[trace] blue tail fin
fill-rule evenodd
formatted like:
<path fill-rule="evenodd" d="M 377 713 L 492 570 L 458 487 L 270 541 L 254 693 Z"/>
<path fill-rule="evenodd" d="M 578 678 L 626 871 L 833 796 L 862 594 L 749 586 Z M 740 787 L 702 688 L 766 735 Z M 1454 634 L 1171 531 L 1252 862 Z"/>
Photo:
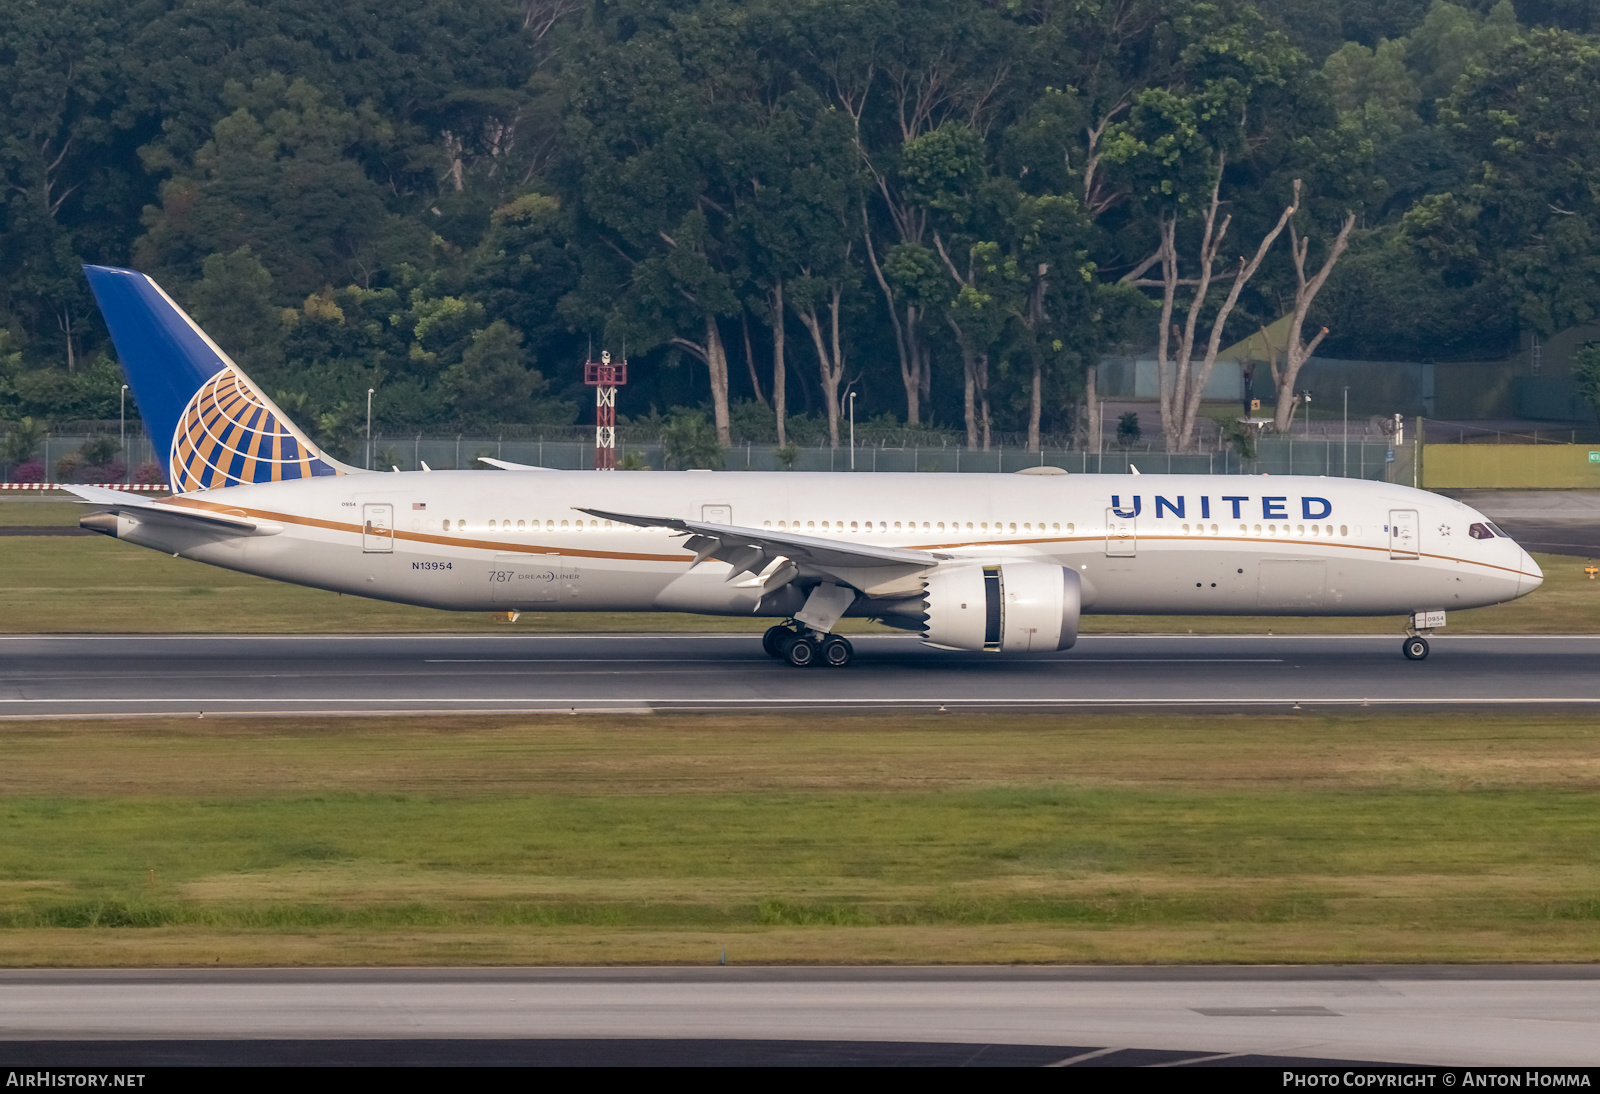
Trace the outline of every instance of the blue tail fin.
<path fill-rule="evenodd" d="M 174 491 L 179 493 L 243 484 L 345 474 L 357 471 L 323 454 L 151 278 L 135 271 L 99 266 L 83 267 L 109 329 L 136 402 Z"/>

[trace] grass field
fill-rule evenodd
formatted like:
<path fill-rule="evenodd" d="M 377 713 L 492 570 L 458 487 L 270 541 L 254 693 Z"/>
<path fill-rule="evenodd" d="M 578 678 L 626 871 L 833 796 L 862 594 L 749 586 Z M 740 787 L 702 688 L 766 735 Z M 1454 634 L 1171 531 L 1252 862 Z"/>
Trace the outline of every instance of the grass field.
<path fill-rule="evenodd" d="M 716 962 L 915 962 L 1098 962 L 1591 961 L 1600 955 L 1600 726 L 1580 717 L 1299 716 L 925 716 L 857 717 L 559 716 L 537 719 L 285 721 L 232 719 L 0 724 L 0 965 Z"/>
<path fill-rule="evenodd" d="M 26 537 L 0 537 L 0 633 L 239 633 L 473 632 L 507 628 L 482 613 L 455 613 L 390 604 L 293 586 L 218 569 L 101 537 Z M 1546 574 L 1545 586 L 1530 596 L 1509 604 L 1451 614 L 1448 633 L 1600 633 L 1600 583 L 1583 575 L 1584 561 L 1573 557 L 1538 555 Z M 1400 617 L 1363 618 L 1086 616 L 1083 633 L 1400 633 Z M 576 631 L 621 632 L 660 631 L 760 632 L 771 620 L 652 613 L 524 614 L 512 628 L 529 632 Z M 860 620 L 845 620 L 845 633 L 885 632 L 884 628 Z"/>

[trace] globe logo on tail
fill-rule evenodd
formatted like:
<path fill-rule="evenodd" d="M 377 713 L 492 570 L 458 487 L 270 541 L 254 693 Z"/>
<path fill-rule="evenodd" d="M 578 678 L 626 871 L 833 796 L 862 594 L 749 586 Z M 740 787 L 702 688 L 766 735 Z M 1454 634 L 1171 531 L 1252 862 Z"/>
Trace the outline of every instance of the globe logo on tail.
<path fill-rule="evenodd" d="M 232 366 L 223 368 L 203 384 L 190 399 L 175 429 L 169 462 L 173 490 L 180 493 L 245 484 L 337 475 L 338 471 L 301 440 L 239 372 Z"/>

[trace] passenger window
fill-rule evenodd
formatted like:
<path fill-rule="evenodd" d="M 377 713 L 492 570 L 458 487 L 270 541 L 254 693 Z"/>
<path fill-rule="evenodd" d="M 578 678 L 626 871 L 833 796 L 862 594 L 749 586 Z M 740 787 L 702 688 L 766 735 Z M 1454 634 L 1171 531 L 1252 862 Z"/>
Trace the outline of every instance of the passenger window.
<path fill-rule="evenodd" d="M 851 531 L 858 531 L 858 522 L 851 522 Z"/>
<path fill-rule="evenodd" d="M 1296 525 L 1296 535 L 1302 537 L 1307 533 L 1304 525 Z"/>
<path fill-rule="evenodd" d="M 516 522 L 518 531 L 525 530 L 526 526 L 525 522 L 522 519 Z"/>
<path fill-rule="evenodd" d="M 445 519 L 442 523 L 442 529 L 445 531 L 449 531 L 451 528 L 451 520 Z"/>
<path fill-rule="evenodd" d="M 814 529 L 814 523 L 810 521 L 806 522 L 806 527 L 808 531 Z"/>
<path fill-rule="evenodd" d="M 1191 528 L 1189 524 L 1183 524 L 1182 527 L 1182 531 L 1184 535 L 1189 535 L 1191 531 Z"/>
<path fill-rule="evenodd" d="M 569 522 L 566 520 L 562 520 L 560 526 L 562 530 L 567 530 L 569 527 Z"/>
<path fill-rule="evenodd" d="M 895 522 L 894 527 L 894 531 L 902 531 L 902 526 L 901 522 Z"/>
<path fill-rule="evenodd" d="M 1219 531 L 1218 525 L 1212 524 L 1210 527 L 1210 533 L 1213 535 L 1217 535 Z"/>
<path fill-rule="evenodd" d="M 1075 523 L 1069 523 L 1067 526 L 1067 531 L 1069 535 L 1075 533 Z"/>
<path fill-rule="evenodd" d="M 1494 538 L 1494 534 L 1489 527 L 1482 523 L 1472 523 L 1469 528 L 1469 537 L 1481 540 Z"/>
<path fill-rule="evenodd" d="M 1015 534 L 1017 531 L 1017 526 L 1015 522 L 1011 522 L 1008 527 L 1011 534 Z"/>
<path fill-rule="evenodd" d="M 1258 524 L 1254 526 L 1254 533 L 1258 536 L 1262 534 L 1262 526 Z"/>

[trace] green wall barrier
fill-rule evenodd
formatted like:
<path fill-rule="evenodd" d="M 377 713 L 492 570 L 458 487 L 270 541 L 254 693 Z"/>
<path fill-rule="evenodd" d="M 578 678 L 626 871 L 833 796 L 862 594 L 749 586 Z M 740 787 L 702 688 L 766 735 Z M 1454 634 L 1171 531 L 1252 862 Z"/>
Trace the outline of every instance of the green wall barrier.
<path fill-rule="evenodd" d="M 1432 489 L 1469 488 L 1600 488 L 1600 446 L 1568 445 L 1456 445 L 1424 445 L 1423 487 Z"/>

